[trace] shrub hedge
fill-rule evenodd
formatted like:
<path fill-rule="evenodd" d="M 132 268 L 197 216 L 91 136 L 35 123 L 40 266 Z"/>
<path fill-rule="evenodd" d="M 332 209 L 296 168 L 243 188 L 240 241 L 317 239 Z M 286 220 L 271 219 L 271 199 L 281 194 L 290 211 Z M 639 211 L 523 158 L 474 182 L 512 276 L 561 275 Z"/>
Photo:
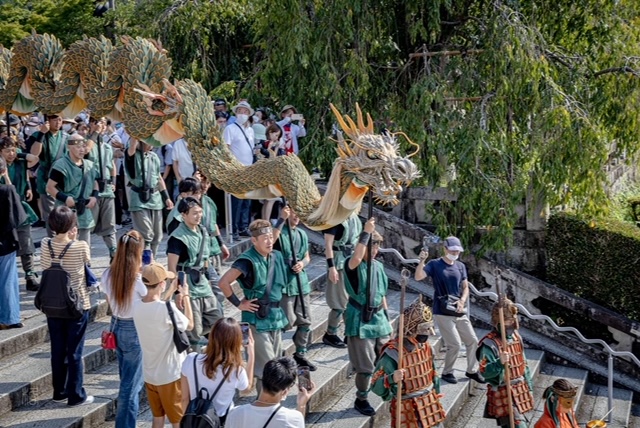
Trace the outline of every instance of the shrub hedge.
<path fill-rule="evenodd" d="M 549 217 L 546 238 L 547 264 L 547 275 L 550 282 L 572 293 L 617 312 L 631 319 L 640 320 L 640 229 L 631 223 L 614 220 L 604 219 L 587 222 L 571 214 L 560 213 Z"/>

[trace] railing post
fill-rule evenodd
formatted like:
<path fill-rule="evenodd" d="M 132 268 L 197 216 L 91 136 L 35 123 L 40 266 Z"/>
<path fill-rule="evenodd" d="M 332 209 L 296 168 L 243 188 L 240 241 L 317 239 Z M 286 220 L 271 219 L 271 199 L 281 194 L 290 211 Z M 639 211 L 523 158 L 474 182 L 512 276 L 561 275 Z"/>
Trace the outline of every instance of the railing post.
<path fill-rule="evenodd" d="M 607 417 L 607 423 L 610 423 L 612 418 L 612 412 L 611 412 L 613 405 L 613 374 L 614 366 L 613 355 L 609 352 L 608 363 L 608 411 L 609 413 Z"/>
<path fill-rule="evenodd" d="M 229 244 L 233 244 L 233 225 L 232 221 L 233 217 L 231 199 L 231 194 L 225 192 L 225 213 L 226 221 L 227 241 Z"/>

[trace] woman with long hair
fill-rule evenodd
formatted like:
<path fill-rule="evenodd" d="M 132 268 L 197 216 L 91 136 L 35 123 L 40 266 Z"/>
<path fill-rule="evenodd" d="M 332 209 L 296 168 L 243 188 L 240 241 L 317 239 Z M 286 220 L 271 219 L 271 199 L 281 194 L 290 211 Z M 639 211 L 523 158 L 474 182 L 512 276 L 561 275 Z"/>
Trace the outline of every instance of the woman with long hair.
<path fill-rule="evenodd" d="M 116 428 L 135 428 L 139 407 L 139 393 L 143 386 L 142 352 L 133 320 L 133 303 L 142 299 L 147 293 L 147 289 L 141 279 L 142 255 L 145 243 L 140 233 L 135 230 L 131 230 L 119 238 L 115 255 L 110 267 L 105 270 L 101 279 L 102 286 L 112 311 L 111 330 L 116 335 L 116 354 L 118 359 L 120 383 L 116 416 Z"/>
<path fill-rule="evenodd" d="M 182 365 L 182 372 L 181 385 L 183 410 L 186 411 L 190 400 L 194 399 L 197 395 L 196 386 L 196 375 L 199 388 L 206 388 L 211 397 L 222 381 L 223 382 L 213 401 L 214 407 L 223 424 L 229 411 L 233 406 L 233 399 L 236 389 L 246 393 L 251 390 L 255 357 L 254 348 L 254 341 L 249 329 L 246 346 L 248 358 L 246 364 L 243 361 L 243 336 L 240 324 L 234 318 L 221 318 L 212 326 L 205 354 L 190 353 Z"/>

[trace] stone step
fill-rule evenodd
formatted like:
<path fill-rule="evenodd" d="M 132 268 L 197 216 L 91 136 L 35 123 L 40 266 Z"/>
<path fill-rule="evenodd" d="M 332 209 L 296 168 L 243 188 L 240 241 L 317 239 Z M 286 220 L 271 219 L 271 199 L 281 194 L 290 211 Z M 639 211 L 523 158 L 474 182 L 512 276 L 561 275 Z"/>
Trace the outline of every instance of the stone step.
<path fill-rule="evenodd" d="M 629 424 L 629 428 L 640 428 L 640 405 L 638 404 L 633 404 L 631 410 Z"/>
<path fill-rule="evenodd" d="M 343 395 L 342 384 L 349 374 L 350 366 L 346 349 L 338 349 L 326 346 L 321 343 L 315 343 L 308 349 L 308 358 L 314 362 L 318 367 L 317 371 L 311 373 L 312 379 L 316 385 L 317 391 L 311 398 L 308 405 L 312 413 L 325 400 L 337 391 Z M 324 332 L 324 328 L 329 310 L 324 301 L 324 295 L 315 291 L 312 301 L 312 310 L 314 315 L 312 327 L 315 336 L 319 338 Z M 397 318 L 400 298 L 400 293 L 391 289 L 387 296 L 390 316 L 394 322 Z M 138 427 L 151 427 L 151 412 L 147 409 L 141 412 L 138 419 Z M 291 339 L 292 332 L 286 332 L 283 336 L 283 344 L 286 353 L 290 354 L 294 351 Z M 283 405 L 295 409 L 297 389 L 293 388 Z M 239 398 L 234 402 L 238 405 L 252 402 L 256 398 L 255 391 L 247 396 Z M 113 421 L 108 421 L 99 428 L 113 428 L 115 425 Z M 416 299 L 417 295 L 407 294 L 406 301 L 411 302 Z M 345 408 L 352 408 L 352 403 Z M 355 391 L 353 391 L 352 397 L 355 397 Z M 354 380 L 350 380 L 352 386 Z M 310 413 L 308 418 L 314 414 Z"/>
<path fill-rule="evenodd" d="M 472 381 L 468 381 L 463 376 L 466 369 L 466 358 L 459 358 L 455 365 L 461 371 L 460 376 L 455 376 L 462 380 L 456 386 L 442 381 L 443 386 L 441 391 L 444 395 L 441 401 L 448 415 L 444 425 L 448 428 L 453 427 L 457 428 L 468 427 L 495 427 L 495 421 L 483 418 L 484 409 L 486 400 L 486 385 L 480 384 Z M 544 361 L 544 352 L 526 348 L 525 353 L 530 370 L 533 376 L 538 373 Z M 436 366 L 440 373 L 443 364 L 443 360 L 438 359 Z M 477 330 L 478 337 L 481 337 L 486 333 L 479 330 Z M 460 387 L 460 383 L 467 383 L 467 386 Z M 439 358 L 445 358 L 442 353 Z"/>
<path fill-rule="evenodd" d="M 369 395 L 370 402 L 377 412 L 374 417 L 365 417 L 353 409 L 355 397 L 355 388 L 353 379 L 347 379 L 328 396 L 307 418 L 307 426 L 329 428 L 347 427 L 351 428 L 370 427 L 388 427 L 390 423 L 389 402 L 384 402 L 374 394 Z M 457 415 L 461 413 L 463 406 L 467 410 L 466 402 L 471 398 L 476 397 L 484 403 L 484 397 L 486 393 L 486 387 L 468 379 L 463 375 L 466 371 L 466 354 L 462 350 L 454 366 L 454 373 L 458 380 L 458 384 L 452 384 L 442 381 L 441 386 L 442 397 L 441 402 L 448 415 Z M 434 364 L 438 373 L 441 373 L 444 362 L 445 351 L 440 351 L 442 343 L 439 334 L 429 339 L 434 351 Z M 544 353 L 533 350 L 528 350 L 527 358 L 532 371 L 538 371 L 544 357 Z M 445 423 L 448 428 L 456 420 L 449 416 Z M 487 331 L 477 330 L 478 337 L 482 337 Z M 455 425 L 461 427 L 467 427 L 466 422 Z"/>
<path fill-rule="evenodd" d="M 20 299 L 21 311 L 21 316 L 24 327 L 20 329 L 15 329 L 0 331 L 0 359 L 15 354 L 42 343 L 48 340 L 48 332 L 45 316 L 35 308 L 33 301 L 35 296 L 35 292 L 27 292 L 21 287 Z M 91 252 L 92 256 L 92 270 L 99 277 L 109 264 L 109 254 L 101 239 L 93 235 Z M 92 295 L 92 307 L 90 315 L 90 322 L 106 315 L 108 307 L 104 301 L 104 296 Z M 242 239 L 229 246 L 230 260 L 235 258 L 250 247 L 250 239 Z M 166 265 L 166 243 L 167 239 L 165 235 L 158 252 L 158 261 Z M 44 229 L 36 229 L 33 235 L 33 240 L 39 242 L 46 234 Z M 123 228 L 118 231 L 118 236 L 125 233 L 129 230 Z M 39 253 L 37 253 L 35 263 L 39 267 Z M 97 300 L 102 300 L 102 304 L 98 305 Z M 20 265 L 20 258 L 17 263 Z M 20 266 L 18 271 L 22 271 Z"/>
<path fill-rule="evenodd" d="M 582 399 L 576 413 L 577 419 L 580 424 L 587 423 L 588 421 L 602 418 L 608 411 L 608 388 L 604 386 L 587 383 Z M 633 394 L 631 391 L 617 388 L 613 388 L 613 408 L 610 418 L 610 422 L 607 422 L 607 426 L 613 428 L 624 427 L 628 427 L 631 415 Z"/>

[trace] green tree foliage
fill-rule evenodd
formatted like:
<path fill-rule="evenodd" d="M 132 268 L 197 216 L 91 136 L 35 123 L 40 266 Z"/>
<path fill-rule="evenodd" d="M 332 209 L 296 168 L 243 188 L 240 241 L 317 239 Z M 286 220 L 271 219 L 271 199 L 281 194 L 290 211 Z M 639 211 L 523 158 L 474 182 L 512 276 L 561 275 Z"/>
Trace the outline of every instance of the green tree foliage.
<path fill-rule="evenodd" d="M 123 35 L 150 37 L 159 40 L 172 58 L 174 74 L 177 79 L 191 78 L 199 82 L 210 91 L 222 84 L 235 81 L 241 83 L 248 79 L 253 69 L 253 56 L 255 52 L 252 46 L 252 29 L 254 17 L 250 0 L 219 0 L 213 1 L 173 0 L 151 0 L 147 1 L 121 0 L 110 17 L 116 30 L 116 36 Z"/>
<path fill-rule="evenodd" d="M 101 34 L 103 29 L 101 20 L 92 16 L 95 6 L 93 0 L 9 0 L 0 3 L 0 44 L 10 48 L 14 42 L 28 36 L 33 31 L 40 33 L 49 33 L 56 36 L 67 46 L 84 35 L 93 36 Z"/>
<path fill-rule="evenodd" d="M 403 130 L 423 147 L 418 163 L 424 174 L 422 184 L 444 183 L 459 195 L 455 203 L 441 205 L 434 214 L 441 233 L 454 232 L 470 237 L 478 226 L 487 228 L 482 244 L 487 248 L 500 249 L 510 243 L 512 228 L 518 216 L 516 209 L 528 191 L 546 199 L 552 206 L 566 203 L 585 215 L 601 213 L 606 206 L 604 163 L 613 141 L 630 155 L 637 151 L 638 119 L 638 2 L 628 1 L 474 1 L 327 0 L 305 1 L 289 0 L 260 6 L 255 31 L 263 57 L 248 88 L 251 94 L 270 97 L 274 102 L 296 104 L 308 115 L 311 135 L 302 154 L 312 164 L 322 164 L 326 171 L 333 157 L 333 145 L 325 138 L 332 120 L 326 107 L 329 100 L 351 114 L 356 100 L 391 130 Z"/>

